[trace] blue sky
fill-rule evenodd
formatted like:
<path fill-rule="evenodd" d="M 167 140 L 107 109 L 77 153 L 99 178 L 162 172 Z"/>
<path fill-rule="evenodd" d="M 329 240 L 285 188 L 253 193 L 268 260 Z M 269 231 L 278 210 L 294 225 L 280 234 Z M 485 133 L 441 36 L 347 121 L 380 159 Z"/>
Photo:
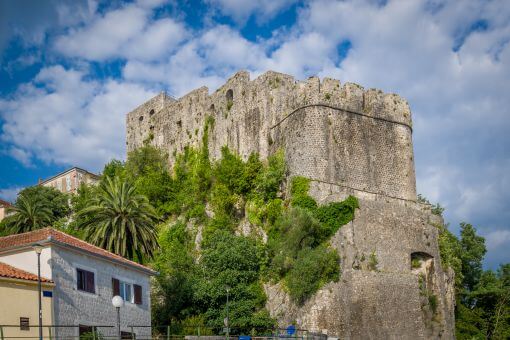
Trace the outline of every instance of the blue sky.
<path fill-rule="evenodd" d="M 79 166 L 97 172 L 110 158 L 125 158 L 124 115 L 162 89 L 177 97 L 204 84 L 213 90 L 239 69 L 249 69 L 253 78 L 269 69 L 291 74 L 300 80 L 312 75 L 331 77 L 400 94 L 408 100 L 413 111 L 415 155 L 418 191 L 434 202 L 439 202 L 446 207 L 446 218 L 452 231 L 457 232 L 460 221 L 473 223 L 486 239 L 489 251 L 485 265 L 492 267 L 510 260 L 510 106 L 510 4 L 504 0 L 471 0 L 343 1 L 315 0 L 304 2 L 289 0 L 123 1 L 74 0 L 18 1 L 0 0 L 0 197 L 13 200 L 18 190 L 71 166 Z"/>

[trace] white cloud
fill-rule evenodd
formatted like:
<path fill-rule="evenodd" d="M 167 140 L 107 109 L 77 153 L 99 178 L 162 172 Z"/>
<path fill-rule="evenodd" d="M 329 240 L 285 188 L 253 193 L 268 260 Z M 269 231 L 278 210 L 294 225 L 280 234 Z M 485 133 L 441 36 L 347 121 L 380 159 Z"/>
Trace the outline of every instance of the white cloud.
<path fill-rule="evenodd" d="M 296 0 L 260 0 L 256 1 L 248 0 L 208 0 L 208 3 L 215 9 L 227 16 L 231 16 L 237 23 L 244 24 L 251 15 L 255 15 L 260 23 L 266 22 L 280 12 L 280 11 L 298 1 Z"/>
<path fill-rule="evenodd" d="M 494 231 L 490 231 L 487 235 L 485 235 L 486 240 L 486 244 L 489 251 L 494 250 L 509 243 L 510 243 L 510 230 L 492 230 Z"/>
<path fill-rule="evenodd" d="M 8 154 L 21 163 L 26 167 L 33 167 L 31 153 L 17 147 L 11 147 L 7 150 L 7 154 Z"/>
<path fill-rule="evenodd" d="M 5 122 L 1 138 L 4 142 L 14 145 L 12 149 L 21 161 L 29 163 L 32 157 L 59 164 L 83 166 L 95 171 L 99 170 L 106 161 L 113 157 L 124 158 L 124 120 L 125 114 L 155 94 L 138 85 L 126 82 L 122 83 L 112 80 L 101 83 L 84 79 L 86 72 L 72 69 L 67 70 L 60 66 L 42 69 L 33 82 L 19 89 L 10 100 L 0 100 L 0 114 Z"/>
<path fill-rule="evenodd" d="M 131 60 L 127 62 L 123 70 L 124 77 L 132 81 L 149 82 L 157 82 L 168 88 L 173 95 L 180 96 L 195 88 L 206 86 L 213 90 L 220 85 L 229 76 L 240 69 L 258 70 L 263 64 L 266 59 L 264 47 L 251 42 L 240 36 L 239 33 L 226 26 L 220 25 L 195 35 L 195 37 L 182 45 L 176 53 L 160 62 L 143 62 L 136 60 Z"/>
<path fill-rule="evenodd" d="M 131 58 L 148 61 L 158 59 L 172 52 L 187 36 L 185 27 L 173 19 L 165 18 L 153 21 L 151 20 L 152 10 L 151 6 L 140 6 L 136 4 L 131 4 L 118 9 L 108 12 L 102 16 L 98 14 L 91 23 L 77 29 L 72 30 L 66 35 L 59 37 L 55 43 L 56 50 L 66 56 L 83 58 L 88 60 L 101 61 L 113 58 Z"/>
<path fill-rule="evenodd" d="M 41 1 L 31 1 L 28 10 L 26 2 L 16 1 L 0 1 L 0 54 L 8 43 L 14 39 L 18 39 L 21 44 L 29 46 L 38 46 L 44 43 L 48 31 L 52 29 L 61 29 L 84 22 L 92 17 L 97 8 L 97 2 L 92 0 L 78 0 L 70 2 L 64 2 L 56 0 L 50 0 L 45 2 Z"/>

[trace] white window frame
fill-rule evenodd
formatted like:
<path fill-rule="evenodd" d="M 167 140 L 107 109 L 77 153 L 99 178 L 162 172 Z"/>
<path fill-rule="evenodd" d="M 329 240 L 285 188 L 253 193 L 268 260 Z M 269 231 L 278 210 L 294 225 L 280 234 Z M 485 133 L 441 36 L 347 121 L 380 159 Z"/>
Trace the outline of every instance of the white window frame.
<path fill-rule="evenodd" d="M 134 291 L 133 284 L 131 283 L 120 280 L 119 281 L 119 293 L 122 295 L 120 295 L 124 300 L 125 302 L 134 303 Z M 126 300 L 124 295 L 126 295 L 126 287 L 129 287 L 129 300 Z"/>

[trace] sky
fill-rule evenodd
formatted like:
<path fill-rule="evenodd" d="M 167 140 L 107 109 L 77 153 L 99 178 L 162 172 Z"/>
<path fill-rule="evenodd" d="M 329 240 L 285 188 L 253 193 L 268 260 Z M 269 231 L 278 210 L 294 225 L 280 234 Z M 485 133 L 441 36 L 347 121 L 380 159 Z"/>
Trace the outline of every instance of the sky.
<path fill-rule="evenodd" d="M 294 0 L 114 1 L 77 0 L 0 0 L 0 198 L 13 201 L 20 189 L 72 166 L 78 166 L 98 173 L 111 158 L 125 159 L 125 114 L 162 90 L 178 98 L 190 90 L 206 85 L 212 92 L 239 69 L 250 70 L 252 79 L 268 70 L 282 71 L 303 80 L 312 75 L 334 78 L 401 95 L 409 101 L 413 115 L 414 145 L 418 191 L 432 202 L 438 202 L 446 208 L 445 217 L 451 231 L 458 234 L 460 221 L 470 222 L 485 237 L 488 250 L 484 266 L 491 268 L 510 261 L 510 85 L 510 3 L 506 0 L 414 0 L 298 1 Z"/>

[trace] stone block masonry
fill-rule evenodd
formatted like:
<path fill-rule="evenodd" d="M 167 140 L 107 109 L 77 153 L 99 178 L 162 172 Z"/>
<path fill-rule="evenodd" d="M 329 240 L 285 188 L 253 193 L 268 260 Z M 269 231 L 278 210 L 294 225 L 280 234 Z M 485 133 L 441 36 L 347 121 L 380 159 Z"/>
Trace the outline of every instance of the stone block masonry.
<path fill-rule="evenodd" d="M 280 285 L 265 284 L 265 290 L 268 297 L 266 307 L 282 328 L 295 321 L 300 328 L 322 332 L 344 339 L 419 339 L 454 338 L 454 301 L 453 274 L 441 266 L 438 243 L 438 230 L 434 225 L 443 221 L 431 213 L 430 207 L 417 202 L 412 137 L 412 120 L 408 103 L 397 94 L 387 94 L 375 89 L 367 89 L 352 83 L 341 84 L 337 79 L 312 77 L 302 82 L 289 75 L 269 71 L 252 80 L 247 72 L 240 71 L 211 95 L 205 86 L 174 100 L 162 93 L 127 114 L 127 151 L 143 146 L 145 140 L 168 152 L 171 165 L 186 146 L 200 147 L 207 118 L 214 118 L 214 126 L 209 132 L 207 141 L 211 158 L 221 158 L 221 148 L 226 145 L 246 160 L 253 151 L 263 159 L 283 148 L 288 168 L 286 177 L 303 176 L 311 180 L 310 193 L 320 204 L 344 200 L 349 194 L 358 197 L 360 204 L 353 221 L 339 230 L 331 240 L 331 246 L 337 250 L 341 259 L 341 277 L 339 281 L 327 284 L 302 306 L 294 305 Z M 424 259 L 419 269 L 413 268 L 412 258 Z"/>
<path fill-rule="evenodd" d="M 253 152 L 258 152 L 263 159 L 279 148 L 285 149 L 290 175 L 300 175 L 324 182 L 338 184 L 358 190 L 382 194 L 402 199 L 415 200 L 416 196 L 412 141 L 411 115 L 407 102 L 395 94 L 385 94 L 375 89 L 365 90 L 357 84 L 347 83 L 342 86 L 339 81 L 327 78 L 320 82 L 319 78 L 312 77 L 303 82 L 297 81 L 291 76 L 270 71 L 251 81 L 247 72 L 238 72 L 210 96 L 207 88 L 203 87 L 193 91 L 177 100 L 171 98 L 162 93 L 139 107 L 127 115 L 127 151 L 132 150 L 142 145 L 144 140 L 151 138 L 153 144 L 166 150 L 172 163 L 176 153 L 181 153 L 186 145 L 199 146 L 203 133 L 206 117 L 213 117 L 215 121 L 214 129 L 209 133 L 209 149 L 213 158 L 219 158 L 224 144 L 236 151 L 245 159 Z"/>

